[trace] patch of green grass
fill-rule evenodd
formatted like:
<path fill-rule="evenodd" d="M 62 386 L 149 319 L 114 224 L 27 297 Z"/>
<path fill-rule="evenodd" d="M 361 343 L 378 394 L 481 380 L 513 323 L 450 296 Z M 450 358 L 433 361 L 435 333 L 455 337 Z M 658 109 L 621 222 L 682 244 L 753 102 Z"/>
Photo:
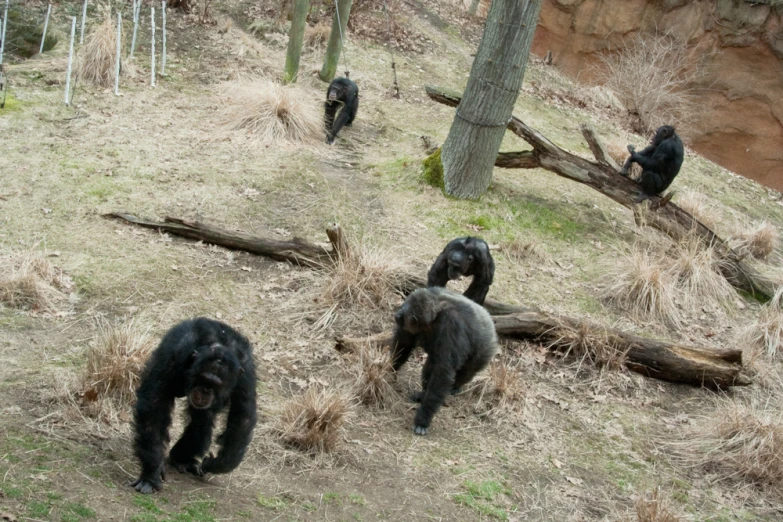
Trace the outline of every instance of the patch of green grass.
<path fill-rule="evenodd" d="M 214 522 L 215 518 L 211 513 L 215 509 L 216 502 L 212 500 L 201 500 L 191 502 L 185 507 L 184 511 L 175 515 L 170 519 L 174 522 Z"/>
<path fill-rule="evenodd" d="M 323 494 L 323 501 L 326 503 L 340 503 L 341 499 L 339 493 L 332 492 L 328 492 Z"/>
<path fill-rule="evenodd" d="M 51 510 L 51 504 L 37 501 L 32 501 L 27 504 L 27 512 L 30 518 L 37 519 L 47 519 Z"/>
<path fill-rule="evenodd" d="M 117 191 L 117 187 L 115 182 L 108 178 L 103 178 L 98 180 L 97 180 L 87 187 L 85 194 L 101 201 L 106 201 L 108 197 Z"/>
<path fill-rule="evenodd" d="M 62 499 L 63 497 L 62 495 L 57 493 L 52 492 L 48 492 L 50 493 L 47 493 L 47 498 L 50 500 L 54 501 Z"/>
<path fill-rule="evenodd" d="M 25 103 L 15 98 L 12 94 L 8 93 L 6 96 L 4 108 L 0 109 L 0 117 L 5 113 L 9 113 L 13 111 L 21 110 Z M 0 101 L 2 101 L 2 94 L 0 94 Z"/>
<path fill-rule="evenodd" d="M 438 148 L 435 152 L 423 160 L 423 171 L 422 176 L 425 183 L 431 186 L 442 189 L 444 188 L 444 174 L 441 156 L 441 148 Z"/>
<path fill-rule="evenodd" d="M 258 494 L 257 501 L 259 505 L 265 508 L 277 510 L 282 509 L 288 506 L 289 502 L 285 499 L 279 496 L 274 496 L 268 497 L 262 494 Z"/>
<path fill-rule="evenodd" d="M 19 488 L 13 487 L 3 487 L 0 491 L 2 491 L 5 496 L 10 499 L 20 499 L 25 495 L 23 490 Z"/>
<path fill-rule="evenodd" d="M 79 501 L 75 503 L 71 503 L 66 506 L 66 511 L 81 518 L 96 518 L 96 512 Z"/>
<path fill-rule="evenodd" d="M 154 498 L 148 495 L 137 495 L 133 497 L 133 504 L 151 513 L 160 514 L 164 512 L 156 505 Z"/>
<path fill-rule="evenodd" d="M 362 496 L 358 494 L 350 494 L 349 497 L 351 503 L 355 505 L 359 505 L 362 506 L 366 505 L 366 501 L 363 496 Z"/>
<path fill-rule="evenodd" d="M 491 517 L 500 520 L 508 520 L 508 513 L 506 509 L 495 504 L 496 497 L 500 494 L 509 494 L 508 489 L 497 481 L 488 480 L 480 482 L 466 481 L 463 485 L 467 491 L 467 493 L 458 494 L 453 497 L 454 501 L 470 508 L 482 515 Z"/>
<path fill-rule="evenodd" d="M 304 511 L 309 512 L 313 512 L 317 511 L 318 507 L 315 505 L 309 502 L 303 502 L 300 506 Z"/>

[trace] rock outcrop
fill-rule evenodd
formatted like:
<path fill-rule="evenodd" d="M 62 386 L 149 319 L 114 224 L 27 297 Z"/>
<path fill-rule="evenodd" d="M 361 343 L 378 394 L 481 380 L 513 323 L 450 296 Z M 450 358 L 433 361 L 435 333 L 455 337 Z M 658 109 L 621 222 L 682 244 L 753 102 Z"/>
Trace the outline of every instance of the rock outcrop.
<path fill-rule="evenodd" d="M 727 168 L 783 192 L 783 2 L 775 0 L 625 0 L 621 2 L 609 0 L 544 0 L 533 49 L 534 54 L 544 56 L 550 49 L 554 56 L 554 63 L 566 72 L 584 79 L 594 74 L 599 52 L 618 48 L 624 37 L 634 32 L 670 32 L 685 39 L 708 56 L 708 76 L 702 80 L 698 105 L 702 111 L 693 127 L 677 129 L 696 151 Z"/>

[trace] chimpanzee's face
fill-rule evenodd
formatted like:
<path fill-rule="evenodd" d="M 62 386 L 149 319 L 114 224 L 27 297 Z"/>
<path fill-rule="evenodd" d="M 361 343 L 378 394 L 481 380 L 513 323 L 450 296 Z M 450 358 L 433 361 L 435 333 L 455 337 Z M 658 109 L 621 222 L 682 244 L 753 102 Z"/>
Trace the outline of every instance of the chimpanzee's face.
<path fill-rule="evenodd" d="M 194 352 L 194 360 L 190 369 L 187 387 L 187 395 L 189 404 L 196 409 L 208 409 L 214 406 L 222 407 L 222 403 L 227 399 L 235 385 L 242 369 L 235 355 L 228 349 L 222 346 L 211 347 Z"/>
<path fill-rule="evenodd" d="M 334 101 L 339 97 L 341 93 L 341 89 L 339 88 L 333 87 L 329 89 L 328 96 L 328 100 L 330 101 Z"/>
<path fill-rule="evenodd" d="M 448 276 L 449 280 L 456 280 L 467 273 L 473 260 L 473 256 L 467 255 L 463 252 L 454 252 L 449 256 L 448 263 Z"/>
<path fill-rule="evenodd" d="M 665 140 L 673 136 L 675 132 L 674 126 L 665 125 L 658 128 L 656 132 L 652 138 L 650 143 L 654 146 L 658 146 Z"/>

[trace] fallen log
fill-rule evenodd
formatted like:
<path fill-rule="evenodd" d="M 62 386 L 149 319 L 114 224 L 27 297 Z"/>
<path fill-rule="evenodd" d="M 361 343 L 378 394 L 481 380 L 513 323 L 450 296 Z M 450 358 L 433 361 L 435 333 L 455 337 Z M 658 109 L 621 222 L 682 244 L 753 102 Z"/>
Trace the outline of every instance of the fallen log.
<path fill-rule="evenodd" d="M 254 236 L 238 231 L 231 231 L 212 225 L 176 217 L 167 216 L 163 222 L 148 220 L 129 214 L 116 212 L 103 215 L 104 217 L 118 219 L 140 226 L 164 231 L 176 235 L 235 250 L 239 250 L 306 267 L 319 269 L 333 265 L 340 256 L 350 256 L 351 252 L 340 226 L 335 224 L 329 227 L 326 232 L 332 246 L 331 250 L 299 238 L 284 241 Z M 530 307 L 509 305 L 488 298 L 483 305 L 492 315 L 499 315 L 536 310 Z M 397 289 L 404 297 L 418 288 L 426 287 L 426 279 L 412 275 L 405 274 L 401 279 Z"/>
<path fill-rule="evenodd" d="M 567 317 L 551 315 L 543 312 L 531 311 L 493 317 L 498 335 L 507 338 L 531 340 L 545 345 L 551 349 L 561 351 L 571 350 L 591 356 L 590 351 L 596 349 L 600 343 L 604 350 L 611 350 L 620 361 L 630 370 L 648 377 L 670 382 L 724 389 L 733 386 L 748 385 L 752 383 L 742 372 L 742 351 L 738 349 L 718 349 L 696 346 L 691 346 L 645 338 L 619 330 Z M 336 337 L 335 349 L 342 352 L 355 352 L 368 345 L 391 347 L 392 334 L 388 332 L 364 338 Z"/>
<path fill-rule="evenodd" d="M 620 174 L 619 167 L 610 157 L 590 125 L 581 125 L 581 131 L 597 161 L 592 162 L 564 150 L 516 117 L 512 117 L 507 128 L 534 147 L 532 151 L 507 152 L 498 154 L 495 165 L 502 168 L 543 168 L 563 177 L 591 187 L 616 202 L 633 210 L 637 218 L 639 205 L 635 200 L 640 191 L 638 184 Z M 720 265 L 725 277 L 735 288 L 767 300 L 775 294 L 772 282 L 765 278 L 744 261 L 745 257 L 734 250 L 719 236 L 689 213 L 671 202 L 664 205 L 660 197 L 654 196 L 650 198 L 650 212 L 644 216 L 645 223 L 669 235 L 678 241 L 689 234 L 694 234 L 706 244 L 715 247 L 726 262 Z M 434 86 L 425 86 L 426 94 L 435 101 L 453 107 L 459 106 L 461 94 Z"/>

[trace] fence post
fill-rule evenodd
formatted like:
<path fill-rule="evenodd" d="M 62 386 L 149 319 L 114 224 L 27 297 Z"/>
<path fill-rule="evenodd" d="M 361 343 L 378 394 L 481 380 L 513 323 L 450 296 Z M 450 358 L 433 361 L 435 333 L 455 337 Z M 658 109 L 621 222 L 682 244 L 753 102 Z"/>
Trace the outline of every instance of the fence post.
<path fill-rule="evenodd" d="M 141 0 L 134 0 L 133 5 L 133 29 L 131 47 L 129 59 L 132 59 L 135 50 L 139 18 L 141 4 Z"/>
<path fill-rule="evenodd" d="M 165 77 L 166 57 L 166 38 L 167 34 L 166 23 L 166 0 L 162 0 L 162 47 L 161 70 L 161 75 Z"/>
<path fill-rule="evenodd" d="M 117 33 L 116 52 L 115 75 L 114 94 L 119 96 L 119 81 L 121 65 L 121 30 L 122 20 L 121 13 L 119 10 L 117 13 Z"/>
<path fill-rule="evenodd" d="M 72 68 L 72 64 L 74 45 L 76 26 L 76 17 L 72 17 L 72 26 L 71 30 L 69 51 L 67 65 L 66 87 L 65 90 L 65 104 L 66 106 L 70 105 L 70 100 L 69 96 L 71 75 Z"/>
<path fill-rule="evenodd" d="M 6 0 L 5 4 L 4 13 L 1 32 L 0 33 L 0 66 L 3 62 L 5 39 L 8 14 L 10 0 Z"/>
<path fill-rule="evenodd" d="M 155 9 L 153 6 L 151 9 L 151 86 L 155 87 L 156 81 L 156 74 L 155 51 Z"/>
<path fill-rule="evenodd" d="M 52 7 L 52 3 L 49 3 L 48 6 L 44 25 L 43 32 L 40 45 L 39 54 L 43 54 L 45 40 L 48 27 L 49 20 Z"/>
<path fill-rule="evenodd" d="M 86 16 L 87 10 L 88 0 L 84 0 L 84 4 L 83 5 L 81 21 L 80 30 L 80 39 L 79 44 L 82 45 L 84 40 L 84 35 Z"/>

